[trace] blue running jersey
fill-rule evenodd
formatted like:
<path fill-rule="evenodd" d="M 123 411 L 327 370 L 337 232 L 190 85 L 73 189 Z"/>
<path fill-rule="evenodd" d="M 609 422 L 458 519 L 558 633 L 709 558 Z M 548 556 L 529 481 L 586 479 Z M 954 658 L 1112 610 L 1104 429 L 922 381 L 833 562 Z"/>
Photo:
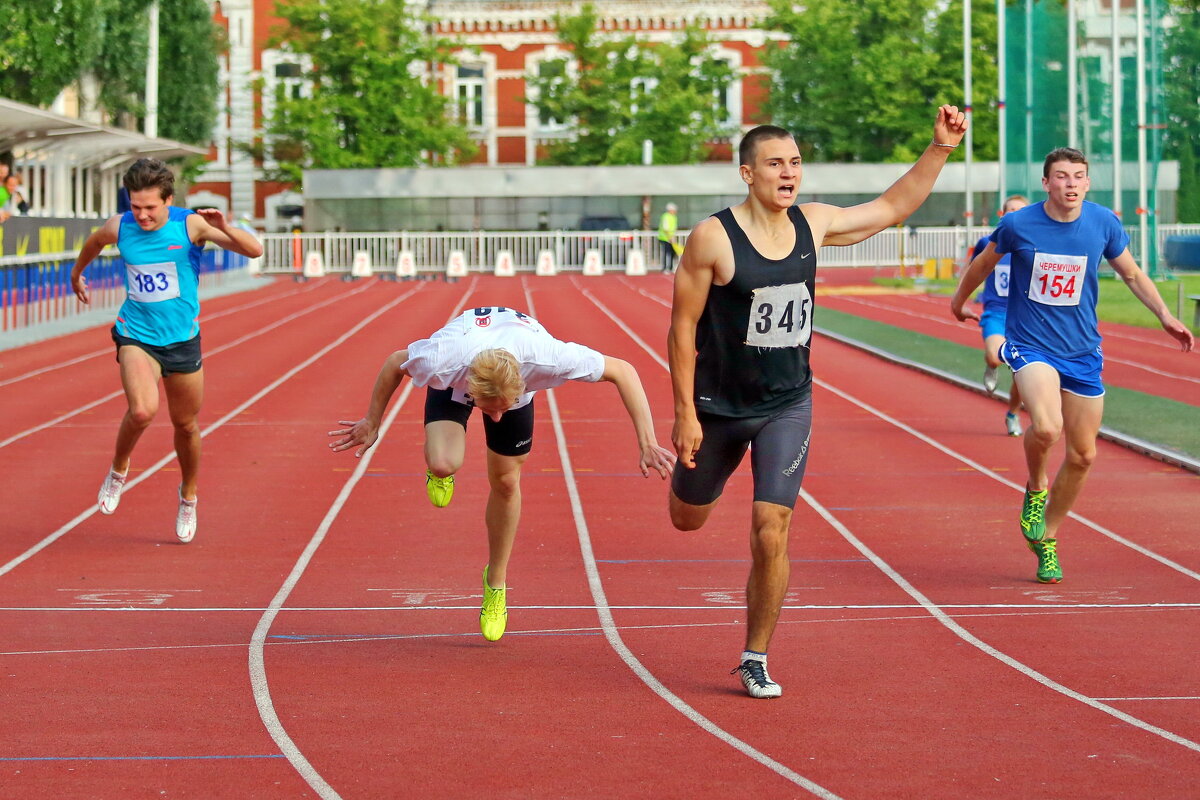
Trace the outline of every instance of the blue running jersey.
<path fill-rule="evenodd" d="M 984 306 L 984 310 L 1004 315 L 1007 307 L 1010 282 L 1010 270 L 1011 254 L 1004 254 L 999 261 L 993 271 L 989 273 L 984 282 L 982 291 L 979 297 Z M 977 243 L 972 253 L 972 260 L 980 254 L 986 247 L 990 237 L 984 236 Z"/>
<path fill-rule="evenodd" d="M 155 231 L 143 231 L 135 221 L 131 211 L 121 217 L 117 244 L 126 265 L 125 282 L 127 297 L 117 314 L 116 328 L 121 335 L 148 344 L 163 346 L 193 339 L 199 332 L 198 284 L 202 247 L 193 244 L 188 236 L 186 218 L 195 212 L 171 205 L 167 224 Z"/>
<path fill-rule="evenodd" d="M 1043 201 L 1002 217 L 990 237 L 999 253 L 1011 253 L 1011 290 L 1007 307 L 1006 336 L 1011 342 L 1061 357 L 1074 358 L 1095 351 L 1101 343 L 1096 312 L 1100 258 L 1113 259 L 1126 250 L 1129 239 L 1120 221 L 1111 210 L 1087 201 L 1082 204 L 1080 216 L 1069 224 L 1055 221 L 1046 214 Z"/>

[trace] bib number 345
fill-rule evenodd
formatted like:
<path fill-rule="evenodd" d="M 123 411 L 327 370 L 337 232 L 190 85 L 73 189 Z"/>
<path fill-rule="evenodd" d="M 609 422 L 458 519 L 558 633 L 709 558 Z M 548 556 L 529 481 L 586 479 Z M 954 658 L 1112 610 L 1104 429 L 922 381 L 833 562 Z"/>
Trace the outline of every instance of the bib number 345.
<path fill-rule="evenodd" d="M 808 344 L 811 334 L 812 298 L 806 283 L 784 285 L 759 288 L 753 293 L 745 343 L 750 346 L 776 348 L 802 346 Z"/>

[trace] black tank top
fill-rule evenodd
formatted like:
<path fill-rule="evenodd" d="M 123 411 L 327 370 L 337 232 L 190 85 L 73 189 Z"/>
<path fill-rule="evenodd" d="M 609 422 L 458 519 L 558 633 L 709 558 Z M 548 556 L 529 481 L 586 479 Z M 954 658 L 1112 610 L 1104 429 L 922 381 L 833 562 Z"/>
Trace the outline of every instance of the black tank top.
<path fill-rule="evenodd" d="M 732 280 L 724 286 L 712 285 L 696 332 L 697 358 L 695 378 L 695 403 L 697 410 L 723 416 L 742 417 L 766 415 L 807 396 L 811 391 L 809 349 L 812 321 L 816 262 L 811 229 L 798 207 L 792 206 L 787 213 L 795 229 L 795 247 L 783 260 L 766 259 L 755 249 L 728 207 L 714 215 L 723 224 L 732 246 L 735 270 Z"/>

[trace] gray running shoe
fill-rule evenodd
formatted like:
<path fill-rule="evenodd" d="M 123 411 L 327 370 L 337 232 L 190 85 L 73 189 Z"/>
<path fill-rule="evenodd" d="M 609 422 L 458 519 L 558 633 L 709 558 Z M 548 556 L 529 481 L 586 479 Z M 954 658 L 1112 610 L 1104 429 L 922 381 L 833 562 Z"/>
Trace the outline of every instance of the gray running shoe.
<path fill-rule="evenodd" d="M 771 680 L 767 672 L 765 663 L 755 660 L 748 659 L 732 670 L 730 674 L 738 673 L 746 690 L 751 697 L 762 699 L 767 699 L 781 696 L 782 690 L 780 685 Z"/>

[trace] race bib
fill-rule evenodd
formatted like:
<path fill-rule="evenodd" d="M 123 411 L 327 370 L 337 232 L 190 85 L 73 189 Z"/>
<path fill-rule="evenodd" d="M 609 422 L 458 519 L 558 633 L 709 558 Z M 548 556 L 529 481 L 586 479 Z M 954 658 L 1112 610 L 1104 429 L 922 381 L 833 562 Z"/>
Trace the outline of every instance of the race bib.
<path fill-rule="evenodd" d="M 1045 305 L 1058 306 L 1075 306 L 1079 304 L 1083 288 L 1087 265 L 1087 256 L 1060 255 L 1038 252 L 1034 256 L 1032 273 L 1028 296 L 1031 300 Z"/>
<path fill-rule="evenodd" d="M 805 282 L 756 289 L 753 293 L 745 343 L 751 346 L 773 348 L 794 347 L 808 344 L 811 333 L 812 298 Z"/>
<path fill-rule="evenodd" d="M 173 261 L 163 263 L 139 265 L 127 263 L 128 297 L 136 302 L 149 303 L 159 302 L 179 297 L 180 293 L 177 266 Z"/>
<path fill-rule="evenodd" d="M 1009 293 L 1010 279 L 1010 264 L 1005 263 L 997 266 L 994 272 L 995 284 L 996 292 L 999 297 L 1008 297 Z"/>

